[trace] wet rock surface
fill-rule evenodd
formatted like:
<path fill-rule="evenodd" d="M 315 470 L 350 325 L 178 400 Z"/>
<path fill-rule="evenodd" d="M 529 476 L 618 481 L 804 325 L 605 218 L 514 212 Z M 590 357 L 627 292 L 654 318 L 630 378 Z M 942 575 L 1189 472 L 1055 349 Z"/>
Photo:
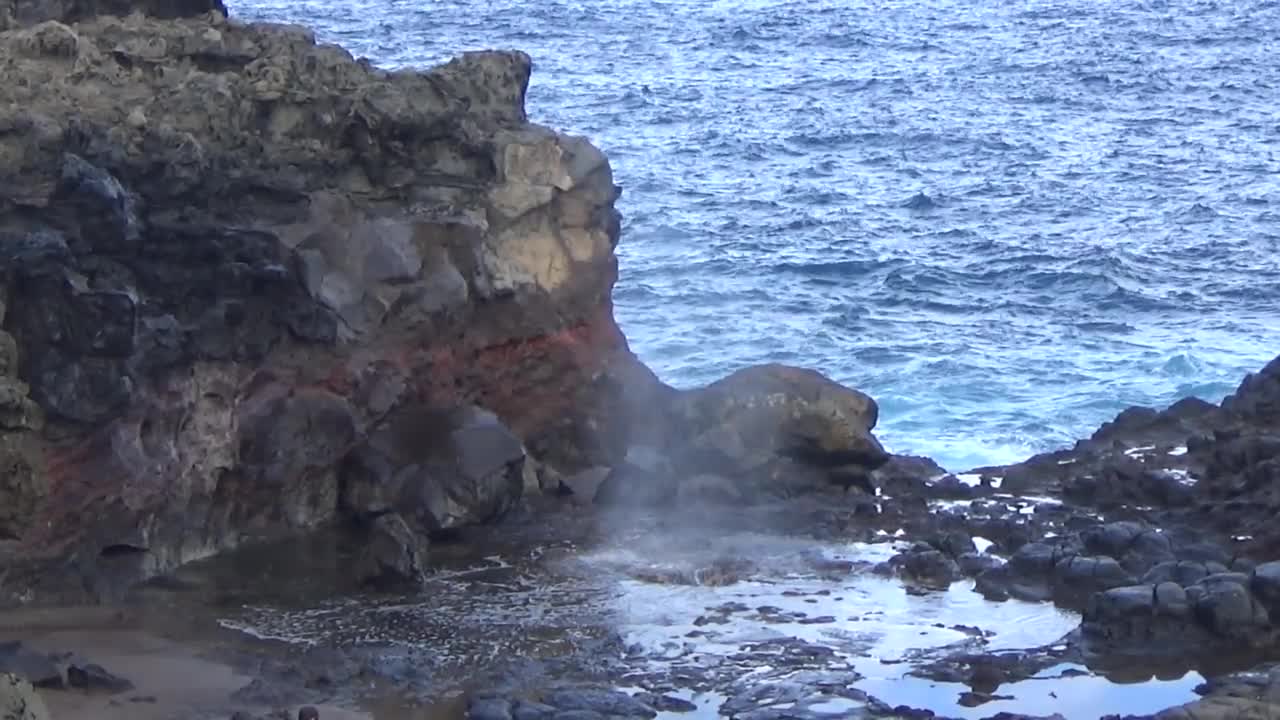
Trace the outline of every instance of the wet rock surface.
<path fill-rule="evenodd" d="M 373 577 L 414 580 L 359 587 L 368 538 L 333 550 L 286 551 L 291 566 L 312 555 L 316 563 L 262 586 L 252 563 L 281 572 L 259 549 L 180 570 L 164 596 L 213 595 L 223 628 L 284 639 L 291 651 L 242 650 L 234 660 L 253 679 L 233 700 L 251 708 L 361 702 L 357 687 L 390 686 L 422 698 L 461 691 L 468 717 L 609 718 L 682 715 L 689 718 L 957 717 L 1218 717 L 1231 712 L 1270 712 L 1256 690 L 1277 649 L 1274 622 L 1279 572 L 1263 551 L 1202 525 L 1183 506 L 1084 504 L 1063 494 L 1054 480 L 1023 493 L 1005 485 L 1009 468 L 950 474 L 921 459 L 890 457 L 865 473 L 869 487 L 829 488 L 776 498 L 727 476 L 706 485 L 718 492 L 680 493 L 678 464 L 658 452 L 635 450 L 623 462 L 566 475 L 538 471 L 546 494 L 518 495 L 497 527 L 461 526 L 441 533 L 411 493 L 412 475 L 348 485 L 343 508 L 367 522 L 405 525 Z M 514 465 L 529 457 L 513 434 L 488 434 L 468 487 L 481 490 L 485 477 L 500 477 L 511 494 L 528 482 Z M 678 502 L 653 503 L 644 476 L 673 475 Z M 1153 460 L 1168 468 L 1190 455 L 1174 448 Z M 431 541 L 426 562 L 404 551 L 419 539 Z M 1132 448 L 1118 446 L 1115 462 L 1133 462 Z"/>
<path fill-rule="evenodd" d="M 98 694 L 116 696 L 134 689 L 133 683 L 98 664 L 70 652 L 45 653 L 28 647 L 21 641 L 0 642 L 0 718 L 7 720 L 47 720 L 50 716 L 43 694 L 51 693 L 55 696 Z"/>

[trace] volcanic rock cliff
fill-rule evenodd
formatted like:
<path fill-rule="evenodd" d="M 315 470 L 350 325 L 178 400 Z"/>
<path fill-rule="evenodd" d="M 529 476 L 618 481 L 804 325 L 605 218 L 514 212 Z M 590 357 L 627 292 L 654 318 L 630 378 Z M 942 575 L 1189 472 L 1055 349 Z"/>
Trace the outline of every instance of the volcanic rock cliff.
<path fill-rule="evenodd" d="M 730 469 L 765 494 L 789 495 L 793 475 L 826 488 L 837 471 L 861 478 L 885 457 L 874 437 L 875 402 L 807 370 L 759 367 L 679 399 L 634 358 L 611 313 L 620 222 L 610 162 L 588 141 L 529 123 L 523 106 L 532 63 L 522 52 L 472 52 L 429 71 L 385 72 L 298 27 L 242 24 L 227 19 L 220 2 L 161 0 L 122 2 L 10 0 L 0 3 L 0 345 L 0 555 L 7 578 L 0 601 L 29 602 L 115 598 L 133 582 L 253 539 L 305 531 L 342 516 L 374 527 L 375 566 L 405 574 L 422 564 L 415 537 L 502 517 L 529 490 L 569 491 L 559 480 L 588 468 L 605 468 L 615 495 L 646 486 L 649 497 L 674 492 L 653 474 L 614 472 L 637 445 L 680 459 L 696 472 Z"/>
<path fill-rule="evenodd" d="M 10 27 L 0 39 L 0 281 L 4 332 L 0 334 L 0 533 L 13 557 L 59 559 L 61 569 L 33 586 L 81 587 L 94 597 L 110 593 L 99 565 L 126 562 L 134 579 L 236 544 L 248 536 L 308 528 L 331 519 L 339 507 L 347 456 L 392 422 L 426 428 L 407 441 L 414 455 L 432 456 L 432 442 L 475 446 L 469 456 L 497 466 L 473 468 L 479 477 L 523 459 L 524 446 L 565 468 L 610 461 L 623 451 L 618 376 L 648 376 L 629 351 L 610 313 L 619 223 L 610 163 L 590 142 L 529 123 L 523 109 L 531 59 L 518 52 L 468 54 L 429 72 L 383 72 L 299 28 L 236 24 L 214 7 L 196 17 L 170 19 L 112 15 L 82 6 L 31 7 L 19 2 L 1 13 Z M 456 411 L 473 403 L 497 414 L 519 439 L 513 453 L 498 431 L 457 435 L 458 429 L 492 422 Z M 441 524 L 474 520 L 476 485 L 441 499 Z M 513 469 L 531 485 L 530 467 Z M 177 3 L 158 14 L 183 14 Z"/>

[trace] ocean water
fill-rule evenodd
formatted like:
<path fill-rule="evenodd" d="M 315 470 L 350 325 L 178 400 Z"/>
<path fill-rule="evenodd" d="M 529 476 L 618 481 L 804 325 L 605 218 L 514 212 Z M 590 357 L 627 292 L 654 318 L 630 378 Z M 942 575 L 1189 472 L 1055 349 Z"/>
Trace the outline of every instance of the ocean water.
<path fill-rule="evenodd" d="M 528 107 L 534 121 L 590 137 L 613 159 L 625 218 L 616 313 L 634 348 L 666 381 L 681 387 L 699 386 L 749 364 L 772 361 L 811 366 L 874 396 L 881 404 L 880 436 L 893 451 L 929 454 L 951 469 L 1008 461 L 1072 442 L 1130 404 L 1163 405 L 1190 394 L 1216 401 L 1280 350 L 1280 53 L 1280 3 L 1275 0 L 840 0 L 565 0 L 465 2 L 454 0 L 230 0 L 231 13 L 239 18 L 297 22 L 385 67 L 430 66 L 466 49 L 521 48 L 536 60 Z"/>

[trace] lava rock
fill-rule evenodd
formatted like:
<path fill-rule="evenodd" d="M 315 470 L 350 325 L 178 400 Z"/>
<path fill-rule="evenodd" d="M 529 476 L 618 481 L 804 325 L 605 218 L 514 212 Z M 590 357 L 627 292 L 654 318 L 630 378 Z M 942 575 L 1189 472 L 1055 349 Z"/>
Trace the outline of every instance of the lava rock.
<path fill-rule="evenodd" d="M 685 713 L 697 711 L 698 707 L 695 703 L 676 696 L 645 692 L 637 695 L 634 698 L 662 713 Z"/>
<path fill-rule="evenodd" d="M 387 73 L 296 26 L 228 22 L 221 0 L 0 0 L 0 66 L 23 82 L 0 83 L 0 107 L 13 108 L 0 122 L 0 270 L 4 328 L 0 348 L 0 465 L 11 468 L 12 390 L 24 384 L 23 424 L 40 414 L 42 429 L 28 438 L 41 469 L 48 450 L 58 451 L 58 493 L 41 495 L 0 485 L 0 537 L 18 541 L 1 601 L 30 590 L 29 603 L 114 601 L 136 582 L 172 570 L 179 561 L 229 550 L 250 537 L 299 535 L 352 513 L 363 523 L 386 511 L 442 531 L 499 518 L 522 498 L 507 482 L 527 469 L 525 447 L 562 472 L 618 463 L 642 430 L 668 427 L 666 402 L 675 395 L 629 352 L 609 308 L 620 222 L 608 158 L 590 143 L 528 122 L 524 104 L 533 61 L 520 52 L 474 52 L 424 72 Z M 425 463 L 380 452 L 378 434 L 416 409 L 450 410 L 474 404 L 489 408 L 502 423 L 466 422 L 413 443 L 449 450 Z M 404 504 L 374 509 L 337 502 L 357 467 L 385 486 L 415 486 Z M 104 547 L 144 548 L 126 570 Z M 213 96 L 225 108 L 260 108 L 264 114 L 247 123 L 239 110 L 209 114 Z"/>
<path fill-rule="evenodd" d="M 735 478 L 746 503 L 849 488 L 843 480 L 856 471 L 866 478 L 890 458 L 872 433 L 879 415 L 875 402 L 863 393 L 841 386 L 817 372 L 779 365 L 762 365 L 741 370 L 724 379 L 700 389 L 681 393 L 673 408 L 677 429 L 671 454 L 676 471 L 687 476 L 706 473 Z"/>
<path fill-rule="evenodd" d="M 1000 559 L 985 553 L 966 553 L 959 556 L 956 560 L 958 566 L 963 574 L 967 576 L 976 576 L 986 571 L 999 566 L 1003 564 Z"/>
<path fill-rule="evenodd" d="M 550 720 L 557 712 L 555 708 L 545 704 L 526 700 L 516 700 L 511 710 L 511 717 L 515 720 Z"/>
<path fill-rule="evenodd" d="M 426 537 L 414 531 L 402 517 L 394 512 L 376 517 L 370 528 L 364 549 L 356 565 L 356 573 L 362 583 L 383 587 L 421 583 L 428 568 L 429 552 L 429 542 Z"/>
<path fill-rule="evenodd" d="M 1251 589 L 1257 597 L 1269 610 L 1273 616 L 1280 618 L 1280 560 L 1263 564 L 1256 567 L 1253 572 L 1250 584 Z"/>
<path fill-rule="evenodd" d="M 399 513 L 414 531 L 426 534 L 494 521 L 513 509 L 523 495 L 525 451 L 519 440 L 492 413 L 470 405 L 445 412 L 420 406 L 405 406 L 389 414 L 359 447 L 349 456 L 343 470 L 343 508 L 360 518 L 392 511 Z"/>
<path fill-rule="evenodd" d="M 586 505 L 595 502 L 599 488 L 612 472 L 611 468 L 605 467 L 592 467 L 561 478 L 561 485 L 572 497 L 575 503 Z"/>
<path fill-rule="evenodd" d="M 1131 573 L 1142 574 L 1157 564 L 1176 559 L 1169 539 L 1164 535 L 1141 523 L 1126 521 L 1109 523 L 1082 531 L 1080 536 L 1087 551 L 1093 554 L 1117 558 L 1123 567 Z"/>
<path fill-rule="evenodd" d="M 68 684 L 78 689 L 93 691 L 103 691 L 114 694 L 131 690 L 135 687 L 133 683 L 108 671 L 100 665 L 89 663 L 83 664 L 72 664 L 67 667 L 66 675 Z"/>
<path fill-rule="evenodd" d="M 626 693 L 616 690 L 596 688 L 564 688 L 551 691 L 543 695 L 542 702 L 559 710 L 556 717 L 562 717 L 567 712 L 573 711 L 594 713 L 607 716 L 653 718 L 658 714 L 652 707 Z"/>
<path fill-rule="evenodd" d="M 962 577 L 959 566 L 952 558 L 940 551 L 926 544 L 918 544 L 908 551 L 895 556 L 889 561 L 890 565 L 909 580 L 931 588 L 945 589 L 953 582 Z"/>
<path fill-rule="evenodd" d="M 468 720 L 512 720 L 513 703 L 509 699 L 498 697 L 481 697 L 469 699 L 467 713 Z"/>
<path fill-rule="evenodd" d="M 1158 564 L 1146 572 L 1142 578 L 1142 583 L 1155 584 L 1166 582 L 1173 582 L 1183 586 L 1191 585 L 1213 574 L 1228 572 L 1226 566 L 1211 562 L 1179 561 L 1171 561 Z"/>
<path fill-rule="evenodd" d="M 50 720 L 50 714 L 41 697 L 28 681 L 16 675 L 8 673 L 0 673 L 0 717 L 4 720 Z"/>
<path fill-rule="evenodd" d="M 1116 560 L 1110 557 L 1089 557 L 1075 556 L 1060 560 L 1054 567 L 1054 579 L 1060 589 L 1071 594 L 1082 595 L 1118 587 L 1135 585 L 1136 581 Z"/>
<path fill-rule="evenodd" d="M 1268 644 L 1273 634 L 1269 632 L 1269 616 L 1266 610 L 1249 592 L 1246 577 L 1236 574 L 1228 573 L 1208 577 L 1195 585 L 1204 591 L 1196 594 L 1194 612 L 1203 624 L 1220 636 L 1241 642 L 1256 647 Z"/>
<path fill-rule="evenodd" d="M 62 688 L 64 684 L 63 674 L 57 662 L 48 655 L 32 650 L 19 641 L 0 643 L 0 673 L 7 673 L 24 679 L 36 688 Z"/>

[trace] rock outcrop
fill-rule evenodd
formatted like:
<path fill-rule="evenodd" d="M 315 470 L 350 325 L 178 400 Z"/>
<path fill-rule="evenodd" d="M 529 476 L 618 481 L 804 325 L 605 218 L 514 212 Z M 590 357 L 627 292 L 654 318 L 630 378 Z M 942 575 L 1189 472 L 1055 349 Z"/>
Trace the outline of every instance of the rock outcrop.
<path fill-rule="evenodd" d="M 225 18 L 219 3 L 10 0 L 0 13 L 0 224 L 0 531 L 14 571 L 4 589 L 23 588 L 16 599 L 107 597 L 135 580 L 258 537 L 299 531 L 332 521 L 343 508 L 365 517 L 396 511 L 410 526 L 431 529 L 492 519 L 516 503 L 537 458 L 567 472 L 614 462 L 627 451 L 629 404 L 664 390 L 632 356 L 611 315 L 619 221 L 610 163 L 590 142 L 529 123 L 523 107 L 531 60 L 519 52 L 470 53 L 428 72 L 383 72 L 297 27 L 238 24 Z M 414 415 L 474 406 L 493 416 L 458 426 L 415 425 Z"/>
<path fill-rule="evenodd" d="M 690 471 L 727 475 L 762 485 L 761 491 L 784 497 L 809 492 L 813 482 L 819 487 L 868 482 L 869 474 L 890 458 L 872 433 L 878 419 L 878 406 L 869 396 L 836 383 L 815 371 L 778 365 L 767 365 L 744 369 L 701 389 L 682 394 L 674 405 L 679 437 L 673 448 L 673 462 Z"/>
<path fill-rule="evenodd" d="M 0 673 L 0 720 L 49 720 L 50 716 L 46 706 L 41 698 L 29 682 L 13 674 Z"/>
<path fill-rule="evenodd" d="M 1050 600 L 1084 610 L 1082 634 L 1095 650 L 1133 655 L 1196 657 L 1237 650 L 1272 652 L 1280 643 L 1280 533 L 1275 522 L 1280 506 L 1280 357 L 1247 378 L 1219 405 L 1185 398 L 1164 410 L 1130 408 L 1070 449 L 1038 456 L 1018 465 L 973 470 L 987 484 L 967 490 L 986 497 L 996 492 L 1047 496 L 1075 514 L 1083 529 L 1024 542 L 1013 548 L 1008 563 L 981 572 L 976 589 L 993 599 Z M 1099 515 L 1122 521 L 1092 524 Z"/>
<path fill-rule="evenodd" d="M 671 394 L 654 403 L 661 432 L 649 432 L 644 438 L 657 444 L 643 453 L 633 452 L 626 463 L 602 482 L 596 495 L 612 501 L 673 502 L 678 499 L 736 505 L 773 501 L 821 493 L 847 493 L 852 486 L 873 493 L 871 475 L 891 458 L 872 433 L 878 418 L 878 405 L 867 395 L 838 384 L 815 370 L 772 364 L 745 368 L 703 388 Z"/>
<path fill-rule="evenodd" d="M 1280 360 L 1279 356 L 1257 372 L 1246 377 L 1235 392 L 1216 405 L 1196 399 L 1184 399 L 1163 410 L 1131 407 L 1070 449 L 1036 456 L 1015 466 L 983 468 L 972 472 L 1002 479 L 1002 492 L 1057 495 L 1075 505 L 1111 512 L 1145 512 L 1159 521 L 1193 526 L 1234 547 L 1240 554 L 1261 562 L 1280 558 L 1280 528 L 1272 520 L 1280 510 Z"/>

